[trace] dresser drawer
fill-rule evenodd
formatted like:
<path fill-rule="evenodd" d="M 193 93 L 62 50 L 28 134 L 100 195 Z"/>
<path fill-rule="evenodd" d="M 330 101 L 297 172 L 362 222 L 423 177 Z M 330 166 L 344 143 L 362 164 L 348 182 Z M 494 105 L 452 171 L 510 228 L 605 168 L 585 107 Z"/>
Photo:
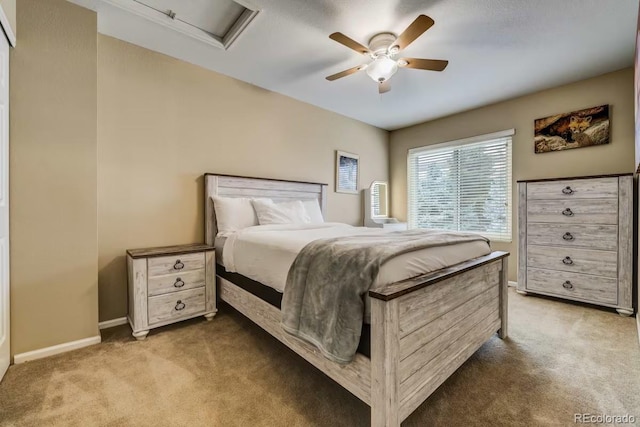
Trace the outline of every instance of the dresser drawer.
<path fill-rule="evenodd" d="M 527 245 L 545 245 L 569 247 L 580 247 L 599 250 L 616 251 L 618 244 L 618 233 L 617 226 L 613 225 L 559 224 L 536 223 L 527 225 Z"/>
<path fill-rule="evenodd" d="M 614 225 L 618 223 L 618 199 L 568 199 L 566 200 L 533 200 L 528 202 L 527 207 L 527 216 L 528 222 L 562 223 L 575 224 L 583 224 L 587 223 L 596 224 L 612 224 Z"/>
<path fill-rule="evenodd" d="M 528 268 L 526 289 L 537 292 L 582 300 L 598 303 L 613 304 L 617 304 L 617 281 L 618 280 L 583 274 L 562 272 L 551 270 Z"/>
<path fill-rule="evenodd" d="M 171 256 L 148 258 L 148 273 L 149 277 L 175 273 L 185 271 L 201 269 L 205 267 L 205 254 L 201 252 L 199 253 L 186 254 Z"/>
<path fill-rule="evenodd" d="M 205 287 L 199 288 L 151 297 L 148 300 L 148 323 L 151 325 L 162 322 L 176 320 L 205 311 Z"/>
<path fill-rule="evenodd" d="M 200 287 L 205 285 L 205 269 L 188 271 L 149 278 L 148 283 L 148 295 L 152 296 L 181 291 Z"/>
<path fill-rule="evenodd" d="M 564 180 L 558 181 L 527 183 L 527 200 L 544 199 L 560 199 L 567 200 L 587 198 L 618 198 L 618 178 L 594 178 L 590 179 Z"/>
<path fill-rule="evenodd" d="M 527 247 L 527 265 L 530 267 L 562 271 L 576 273 L 582 273 L 612 278 L 617 279 L 617 252 L 580 249 L 576 248 L 565 248 L 549 246 L 535 246 L 531 245 Z"/>

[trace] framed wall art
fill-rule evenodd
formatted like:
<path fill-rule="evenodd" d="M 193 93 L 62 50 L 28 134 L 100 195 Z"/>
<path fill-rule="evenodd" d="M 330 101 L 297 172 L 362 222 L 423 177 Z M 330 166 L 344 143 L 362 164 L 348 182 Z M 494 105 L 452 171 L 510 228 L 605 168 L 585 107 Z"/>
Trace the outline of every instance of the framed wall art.
<path fill-rule="evenodd" d="M 610 142 L 610 127 L 609 104 L 547 117 L 535 120 L 534 125 L 534 145 L 535 153 L 540 153 L 578 148 L 606 144 Z"/>
<path fill-rule="evenodd" d="M 335 192 L 358 194 L 359 188 L 359 156 L 355 154 L 345 152 L 337 150 L 336 153 L 336 185 Z"/>

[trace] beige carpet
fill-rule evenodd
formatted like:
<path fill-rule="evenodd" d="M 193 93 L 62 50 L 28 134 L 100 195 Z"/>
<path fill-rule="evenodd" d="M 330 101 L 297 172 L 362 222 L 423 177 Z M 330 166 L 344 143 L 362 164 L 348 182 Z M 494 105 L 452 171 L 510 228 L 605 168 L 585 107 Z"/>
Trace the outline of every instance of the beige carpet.
<path fill-rule="evenodd" d="M 0 386 L 0 425 L 5 426 L 296 426 L 365 426 L 369 424 L 369 408 L 227 305 L 211 323 L 198 319 L 153 331 L 145 342 L 135 342 L 126 326 L 104 331 L 102 344 L 70 353 L 11 367 Z M 510 291 L 510 340 L 491 339 L 417 410 L 404 422 L 403 426 L 505 426 L 574 425 L 574 413 L 621 415 L 631 413 L 640 420 L 640 350 L 634 318 L 623 318 L 612 312 L 536 297 L 524 297 Z"/>

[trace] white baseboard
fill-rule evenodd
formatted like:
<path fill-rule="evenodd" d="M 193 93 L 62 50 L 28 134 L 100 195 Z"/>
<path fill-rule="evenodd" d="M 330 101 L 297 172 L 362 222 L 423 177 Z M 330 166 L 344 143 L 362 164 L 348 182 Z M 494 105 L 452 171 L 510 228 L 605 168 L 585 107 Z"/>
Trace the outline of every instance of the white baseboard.
<path fill-rule="evenodd" d="M 120 317 L 122 318 L 118 318 L 112 319 L 107 321 L 99 322 L 99 328 L 100 330 L 109 328 L 126 324 L 128 323 L 127 317 Z"/>
<path fill-rule="evenodd" d="M 70 351 L 100 343 L 101 339 L 100 335 L 91 337 L 44 348 L 23 353 L 14 355 L 14 364 L 20 364 L 25 362 L 39 359 Z"/>
<path fill-rule="evenodd" d="M 513 287 L 517 287 L 517 285 L 518 285 L 516 281 L 509 281 L 508 284 L 508 286 Z"/>

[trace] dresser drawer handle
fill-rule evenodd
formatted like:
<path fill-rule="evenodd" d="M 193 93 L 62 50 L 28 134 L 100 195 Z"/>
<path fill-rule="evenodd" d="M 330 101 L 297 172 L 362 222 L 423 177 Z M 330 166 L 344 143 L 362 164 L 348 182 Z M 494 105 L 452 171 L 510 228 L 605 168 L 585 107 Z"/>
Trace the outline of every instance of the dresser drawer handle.
<path fill-rule="evenodd" d="M 180 288 L 184 286 L 185 284 L 185 282 L 179 277 L 177 277 L 175 282 L 173 286 L 177 288 Z"/>
<path fill-rule="evenodd" d="M 174 265 L 173 268 L 176 270 L 180 270 L 184 268 L 184 263 L 183 263 L 178 259 Z"/>
<path fill-rule="evenodd" d="M 178 300 L 174 308 L 177 311 L 183 310 L 186 306 L 187 305 L 180 300 Z"/>
<path fill-rule="evenodd" d="M 566 280 L 562 285 L 565 289 L 569 290 L 573 289 L 573 285 L 570 281 Z"/>
<path fill-rule="evenodd" d="M 568 186 L 563 189 L 562 188 L 562 193 L 566 195 L 570 195 L 574 193 L 574 190 L 569 186 Z"/>
<path fill-rule="evenodd" d="M 575 215 L 574 214 L 570 208 L 567 208 L 561 212 L 565 216 L 571 217 Z"/>
<path fill-rule="evenodd" d="M 563 239 L 566 241 L 573 241 L 575 239 L 573 235 L 571 233 L 567 232 L 563 235 Z"/>
<path fill-rule="evenodd" d="M 568 256 L 561 261 L 566 265 L 570 265 L 574 264 L 573 260 Z"/>

